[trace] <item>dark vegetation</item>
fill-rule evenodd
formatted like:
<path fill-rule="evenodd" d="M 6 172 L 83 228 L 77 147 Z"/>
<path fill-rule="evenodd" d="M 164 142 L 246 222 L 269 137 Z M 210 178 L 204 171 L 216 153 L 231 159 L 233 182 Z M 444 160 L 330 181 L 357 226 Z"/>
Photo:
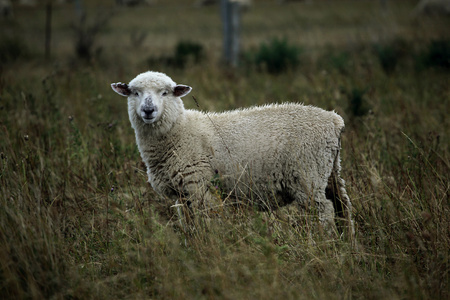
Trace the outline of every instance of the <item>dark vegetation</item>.
<path fill-rule="evenodd" d="M 0 19 L 0 296 L 6 299 L 108 299 L 137 298 L 187 299 L 449 299 L 449 294 L 449 127 L 449 18 L 441 16 L 411 17 L 415 2 L 405 1 L 389 2 L 389 13 L 381 11 L 377 1 L 319 1 L 279 5 L 272 1 L 258 1 L 243 17 L 242 45 L 245 55 L 237 70 L 221 65 L 220 19 L 216 7 L 198 8 L 172 0 L 149 7 L 122 7 L 106 21 L 93 26 L 98 19 L 85 19 L 92 25 L 73 27 L 77 19 L 73 5 L 54 5 L 51 58 L 44 57 L 44 6 L 31 8 L 16 6 L 13 19 Z M 297 213 L 289 208 L 266 213 L 234 208 L 224 215 L 220 223 L 198 228 L 187 248 L 171 204 L 154 194 L 146 182 L 146 174 L 135 145 L 134 133 L 130 127 L 124 99 L 115 95 L 109 87 L 111 82 L 126 82 L 147 68 L 165 72 L 178 82 L 190 85 L 201 109 L 214 111 L 274 102 L 297 101 L 335 110 L 344 117 L 347 126 L 342 143 L 343 172 L 354 207 L 357 248 L 341 238 L 330 241 L 304 224 L 296 224 Z M 112 1 L 89 1 L 85 8 L 89 16 L 114 8 Z M 191 109 L 198 105 L 187 96 L 184 104 Z M 92 39 L 82 43 L 80 35 L 92 35 Z M 217 186 L 220 195 L 220 178 L 211 178 Z M 85 44 L 88 50 L 80 51 L 80 44 Z"/>

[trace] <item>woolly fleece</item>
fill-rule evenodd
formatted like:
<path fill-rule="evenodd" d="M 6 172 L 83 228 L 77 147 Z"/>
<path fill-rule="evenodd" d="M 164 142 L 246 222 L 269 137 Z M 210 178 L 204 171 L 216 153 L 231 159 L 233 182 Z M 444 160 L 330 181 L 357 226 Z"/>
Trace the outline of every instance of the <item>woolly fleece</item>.
<path fill-rule="evenodd" d="M 341 208 L 339 214 L 353 233 L 353 223 L 351 219 L 351 204 L 346 192 L 344 180 L 340 177 L 340 137 L 344 127 L 344 121 L 338 114 L 315 107 L 294 103 L 274 104 L 218 113 L 206 113 L 195 110 L 186 110 L 180 97 L 190 93 L 191 87 L 176 84 L 171 78 L 162 73 L 150 71 L 139 75 L 128 84 L 112 84 L 113 89 L 120 94 L 128 97 L 128 110 L 131 124 L 135 131 L 137 144 L 142 158 L 147 167 L 149 181 L 155 191 L 176 201 L 181 198 L 188 198 L 195 207 L 216 207 L 224 204 L 213 194 L 212 178 L 220 178 L 221 189 L 228 195 L 227 201 L 253 199 L 263 209 L 270 209 L 294 202 L 301 207 L 305 208 L 311 205 L 313 199 L 321 222 L 326 228 L 335 222 L 335 206 Z M 153 107 L 156 111 L 151 123 L 142 118 L 143 107 Z M 325 198 L 330 193 L 332 199 Z"/>

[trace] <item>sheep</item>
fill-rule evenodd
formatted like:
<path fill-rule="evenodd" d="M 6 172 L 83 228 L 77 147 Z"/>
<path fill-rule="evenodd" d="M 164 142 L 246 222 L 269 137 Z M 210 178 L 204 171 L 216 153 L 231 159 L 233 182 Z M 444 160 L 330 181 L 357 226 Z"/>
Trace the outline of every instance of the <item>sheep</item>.
<path fill-rule="evenodd" d="M 208 113 L 184 108 L 181 98 L 189 94 L 192 87 L 176 83 L 164 73 L 150 71 L 140 74 L 129 83 L 111 83 L 112 89 L 120 95 L 128 97 L 128 112 L 140 154 L 147 168 L 148 181 L 157 193 L 171 199 L 178 204 L 184 198 L 194 211 L 218 212 L 231 199 L 254 201 L 260 209 L 275 209 L 293 202 L 304 210 L 314 207 L 320 223 L 327 232 L 335 232 L 337 222 L 353 236 L 354 228 L 351 213 L 352 206 L 345 188 L 345 182 L 340 176 L 340 152 L 341 134 L 344 128 L 344 121 L 338 114 L 315 107 L 294 103 L 273 104 L 218 113 Z M 214 188 L 214 178 L 219 178 L 221 187 L 227 198 L 221 200 Z"/>

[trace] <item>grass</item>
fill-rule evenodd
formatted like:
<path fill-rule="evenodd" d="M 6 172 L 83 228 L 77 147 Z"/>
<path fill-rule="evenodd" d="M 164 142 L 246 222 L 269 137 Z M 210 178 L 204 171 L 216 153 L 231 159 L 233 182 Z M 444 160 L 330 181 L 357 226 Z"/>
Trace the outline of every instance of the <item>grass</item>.
<path fill-rule="evenodd" d="M 320 2 L 280 5 L 267 1 L 260 2 L 243 16 L 243 48 L 249 52 L 274 38 L 282 38 L 302 48 L 299 68 L 273 75 L 245 65 L 233 71 L 220 65 L 220 21 L 215 7 L 201 9 L 169 0 L 164 6 L 120 9 L 98 35 L 94 46 L 104 49 L 88 62 L 75 57 L 75 39 L 67 15 L 74 14 L 71 6 L 55 6 L 52 60 L 44 60 L 44 8 L 16 8 L 14 20 L 1 20 L 2 61 L 0 78 L 0 295 L 10 299 L 114 298 L 209 299 L 362 299 L 447 299 L 449 295 L 449 155 L 448 151 L 449 101 L 448 69 L 433 65 L 417 68 L 428 61 L 424 56 L 448 40 L 448 18 L 413 18 L 409 15 L 414 3 L 407 1 L 389 3 L 389 13 L 380 11 L 378 2 Z M 146 181 L 146 173 L 135 144 L 134 133 L 129 124 L 125 100 L 111 92 L 110 82 L 128 81 L 138 73 L 155 67 L 147 64 L 148 58 L 172 52 L 178 41 L 187 41 L 202 44 L 205 58 L 184 68 L 161 65 L 156 67 L 179 82 L 193 86 L 193 94 L 203 110 L 222 110 L 287 100 L 298 101 L 337 111 L 344 117 L 347 125 L 342 144 L 343 175 L 354 209 L 358 247 L 354 248 L 344 240 L 329 240 L 295 222 L 297 213 L 288 209 L 267 213 L 238 209 L 228 212 L 219 224 L 199 228 L 189 240 L 190 248 L 184 245 L 185 237 L 178 225 L 172 205 L 154 193 Z M 387 73 L 378 49 L 388 49 L 402 40 L 402 52 Z M 113 8 L 105 1 L 92 1 L 88 7 L 88 18 L 95 16 L 98 11 Z M 137 29 L 148 32 L 135 50 L 131 31 Z M 197 108 L 192 98 L 185 97 L 185 106 Z"/>

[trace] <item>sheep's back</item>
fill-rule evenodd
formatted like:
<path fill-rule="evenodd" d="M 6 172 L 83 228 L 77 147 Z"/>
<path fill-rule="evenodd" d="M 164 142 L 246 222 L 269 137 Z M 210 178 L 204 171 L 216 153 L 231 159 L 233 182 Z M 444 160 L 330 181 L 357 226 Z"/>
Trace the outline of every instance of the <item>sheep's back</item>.
<path fill-rule="evenodd" d="M 216 114 L 210 114 L 209 118 L 214 132 L 214 143 L 219 148 L 227 146 L 227 151 L 242 157 L 249 155 L 254 159 L 263 158 L 270 154 L 280 154 L 284 151 L 293 151 L 291 148 L 320 147 L 327 143 L 338 140 L 344 125 L 342 118 L 334 112 L 330 112 L 316 107 L 297 104 L 282 104 L 259 107 Z"/>
<path fill-rule="evenodd" d="M 323 110 L 319 108 L 297 104 L 284 104 L 259 107 L 216 114 L 209 114 L 203 122 L 210 132 L 211 166 L 219 171 L 225 178 L 226 185 L 234 188 L 238 177 L 243 191 L 250 183 L 261 191 L 266 188 L 280 190 L 282 186 L 303 184 L 309 186 L 319 186 L 325 185 L 330 174 L 334 158 L 339 148 L 339 137 L 344 125 L 342 118 L 335 113 Z M 267 185 L 268 181 L 273 186 Z"/>

